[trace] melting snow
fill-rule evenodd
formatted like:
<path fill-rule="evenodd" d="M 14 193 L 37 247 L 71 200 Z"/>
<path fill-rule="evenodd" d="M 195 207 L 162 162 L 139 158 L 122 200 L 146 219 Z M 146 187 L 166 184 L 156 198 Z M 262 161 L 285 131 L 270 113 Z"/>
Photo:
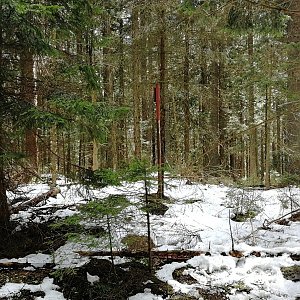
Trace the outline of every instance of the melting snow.
<path fill-rule="evenodd" d="M 233 234 L 235 249 L 243 252 L 245 257 L 239 258 L 221 255 L 222 252 L 228 253 L 231 249 L 231 241 L 228 217 L 230 208 L 225 206 L 226 194 L 230 188 L 220 185 L 204 185 L 200 184 L 186 185 L 184 180 L 170 180 L 166 186 L 166 196 L 170 197 L 169 209 L 164 216 L 151 216 L 151 229 L 152 237 L 159 250 L 186 249 L 209 251 L 211 255 L 194 257 L 185 262 L 166 264 L 156 272 L 158 278 L 168 283 L 177 291 L 201 298 L 196 288 L 208 288 L 215 287 L 227 291 L 229 299 L 234 300 L 263 299 L 295 299 L 300 296 L 300 283 L 287 280 L 283 277 L 280 268 L 295 265 L 300 265 L 300 261 L 294 261 L 290 258 L 290 254 L 300 254 L 300 222 L 293 222 L 286 226 L 272 223 L 269 230 L 263 230 L 262 225 L 265 220 L 273 220 L 289 212 L 288 208 L 284 207 L 282 199 L 287 191 L 283 189 L 274 189 L 266 191 L 257 191 L 261 193 L 263 210 L 254 218 L 250 221 L 240 222 L 231 222 Z M 107 187 L 101 190 L 93 191 L 87 191 L 80 185 L 65 184 L 63 180 L 60 187 L 61 193 L 55 198 L 50 198 L 40 206 L 44 208 L 56 206 L 60 208 L 53 216 L 64 217 L 76 213 L 76 204 L 85 202 L 91 195 L 99 198 L 103 198 L 110 194 L 125 194 L 136 205 L 139 195 L 143 193 L 143 183 L 139 182 L 135 184 L 124 183 L 122 187 Z M 84 265 L 89 260 L 79 256 L 75 251 L 87 249 L 86 245 L 75 243 L 68 243 L 54 252 L 53 255 L 32 254 L 23 258 L 8 260 L 1 260 L 1 262 L 10 261 L 29 262 L 35 267 L 42 267 L 45 263 L 54 262 L 60 268 Z M 128 233 L 146 234 L 145 218 L 142 211 L 133 206 L 126 209 L 112 226 L 116 248 L 121 246 L 120 240 Z M 45 278 L 40 285 L 35 285 L 7 283 L 0 288 L 0 297 L 12 296 L 25 288 L 34 291 L 44 291 L 47 296 L 35 298 L 38 300 L 42 299 L 55 300 L 65 299 L 51 278 Z M 173 271 L 184 266 L 185 272 L 196 280 L 197 284 L 183 284 L 175 280 L 172 275 Z M 44 184 L 32 184 L 22 187 L 24 193 L 30 198 L 49 190 L 48 186 Z M 24 212 L 14 215 L 12 219 L 21 220 L 25 224 L 29 219 L 39 221 L 40 215 L 36 215 L 36 208 L 32 208 Z M 160 296 L 154 295 L 147 289 L 143 292 L 129 298 L 131 300 L 162 300 Z M 288 191 L 289 195 L 293 194 L 299 205 L 300 190 L 294 188 Z M 124 212 L 133 217 L 131 223 L 124 217 Z M 254 251 L 260 252 L 261 257 L 256 257 L 249 254 Z M 93 278 L 88 274 L 89 281 L 96 282 L 97 278 Z M 150 192 L 156 192 L 156 187 L 154 183 Z M 51 217 L 45 213 L 42 217 L 46 220 Z M 15 195 L 7 195 L 12 199 Z M 101 247 L 106 250 L 105 246 Z"/>

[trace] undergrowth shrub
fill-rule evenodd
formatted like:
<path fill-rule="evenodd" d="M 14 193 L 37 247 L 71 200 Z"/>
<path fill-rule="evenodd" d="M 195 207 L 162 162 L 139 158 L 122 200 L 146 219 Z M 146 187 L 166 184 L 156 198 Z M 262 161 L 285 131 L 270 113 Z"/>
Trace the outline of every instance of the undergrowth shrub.
<path fill-rule="evenodd" d="M 288 186 L 283 189 L 279 191 L 279 193 L 278 198 L 281 203 L 281 206 L 284 212 L 285 209 L 290 209 L 291 213 L 294 210 L 299 208 L 300 206 L 300 195 L 298 194 L 298 190 L 291 186 Z"/>
<path fill-rule="evenodd" d="M 255 190 L 238 188 L 232 188 L 227 191 L 226 197 L 225 206 L 232 209 L 232 211 L 235 215 L 234 219 L 237 221 L 242 221 L 253 218 L 263 210 L 263 199 L 260 192 Z"/>

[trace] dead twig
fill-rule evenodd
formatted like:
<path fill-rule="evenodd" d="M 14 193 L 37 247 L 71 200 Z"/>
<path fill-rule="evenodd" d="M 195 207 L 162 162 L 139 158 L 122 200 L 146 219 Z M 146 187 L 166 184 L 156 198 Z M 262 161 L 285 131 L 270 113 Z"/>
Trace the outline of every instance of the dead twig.
<path fill-rule="evenodd" d="M 265 219 L 265 221 L 263 223 L 263 228 L 267 228 L 273 223 L 275 223 L 283 219 L 288 216 L 298 212 L 300 212 L 300 208 L 297 209 L 292 211 L 291 211 L 288 213 L 276 219 L 269 221 Z"/>

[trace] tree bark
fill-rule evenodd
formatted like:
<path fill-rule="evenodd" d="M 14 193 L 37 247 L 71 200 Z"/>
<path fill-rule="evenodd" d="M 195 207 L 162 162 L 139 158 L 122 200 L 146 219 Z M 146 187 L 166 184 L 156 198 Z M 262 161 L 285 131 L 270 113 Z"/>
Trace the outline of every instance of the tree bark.
<path fill-rule="evenodd" d="M 270 119 L 271 99 L 271 87 L 267 85 L 266 88 L 265 112 L 265 168 L 264 183 L 266 188 L 269 189 L 270 187 L 270 170 L 271 164 L 270 166 L 271 160 L 271 145 L 270 128 L 269 117 Z"/>
<path fill-rule="evenodd" d="M 21 88 L 20 87 L 22 100 L 29 103 L 33 106 L 35 106 L 35 88 L 33 68 L 34 68 L 34 61 L 33 54 L 27 49 L 23 49 L 20 54 L 21 84 L 20 82 Z M 37 148 L 36 129 L 27 129 L 25 135 L 25 153 L 28 158 L 29 166 L 24 177 L 25 182 L 29 182 L 33 174 L 37 173 L 38 169 L 37 152 Z"/>
<path fill-rule="evenodd" d="M 132 13 L 132 36 L 133 40 L 132 51 L 132 91 L 134 118 L 134 154 L 136 159 L 141 159 L 142 146 L 141 145 L 141 109 L 140 86 L 140 46 L 138 42 L 139 36 L 139 11 L 137 7 L 134 7 Z"/>
<path fill-rule="evenodd" d="M 165 108 L 166 104 L 166 61 L 166 24 L 165 11 L 166 10 L 162 9 L 159 14 L 160 20 L 160 24 L 159 47 L 159 70 L 160 92 L 160 141 L 161 160 L 158 172 L 158 188 L 157 195 L 160 200 L 164 197 L 164 168 L 166 152 L 166 132 L 165 128 L 166 122 Z"/>
<path fill-rule="evenodd" d="M 87 36 L 86 43 L 88 51 L 86 53 L 89 65 L 92 69 L 94 66 L 94 53 L 93 36 L 93 32 L 87 32 L 86 35 Z M 94 171 L 98 169 L 99 169 L 99 165 L 98 154 L 99 150 L 97 138 L 93 138 L 92 145 L 92 158 L 91 169 Z M 95 87 L 91 85 L 91 101 L 94 105 L 97 101 L 97 91 Z"/>
<path fill-rule="evenodd" d="M 2 147 L 3 143 L 2 133 L 0 133 L 0 227 L 3 226 L 9 222 L 10 216 L 6 192 L 6 186 L 4 168 L 4 161 L 3 156 L 4 152 Z"/>
<path fill-rule="evenodd" d="M 218 61 L 215 57 L 215 59 L 212 63 L 211 67 L 212 79 L 211 86 L 212 92 L 210 102 L 210 113 L 211 139 L 209 155 L 209 167 L 213 175 L 217 175 L 220 164 L 220 157 L 219 153 L 220 139 L 219 125 L 220 93 L 220 88 L 219 84 L 220 74 L 220 66 Z M 216 52 L 218 51 L 217 42 L 213 40 L 213 51 Z"/>
<path fill-rule="evenodd" d="M 56 182 L 58 177 L 58 145 L 57 128 L 54 124 L 50 129 L 50 162 L 51 180 L 52 182 L 51 183 L 52 187 L 56 186 Z"/>
<path fill-rule="evenodd" d="M 118 103 L 122 106 L 126 106 L 125 91 L 125 64 L 124 37 L 123 39 L 124 31 L 124 26 L 122 18 L 120 18 L 119 23 L 119 46 L 118 77 Z M 118 155 L 118 163 L 121 165 L 128 163 L 128 130 L 127 119 L 121 119 L 119 122 L 118 139 L 117 143 Z"/>
<path fill-rule="evenodd" d="M 300 125 L 299 118 L 300 106 L 299 102 L 300 92 L 300 50 L 299 46 L 300 38 L 300 16 L 297 12 L 291 15 L 291 19 L 288 25 L 287 40 L 289 44 L 289 53 L 288 86 L 289 97 L 288 98 L 288 105 L 286 123 L 287 131 L 287 135 L 286 139 L 288 144 L 290 154 L 289 155 L 289 160 L 286 171 L 289 173 L 300 175 Z M 300 12 L 300 1 L 292 0 L 289 4 L 289 11 Z"/>
<path fill-rule="evenodd" d="M 6 225 L 9 222 L 10 216 L 6 192 L 5 172 L 4 165 L 4 157 L 3 157 L 5 153 L 4 148 L 4 143 L 3 130 L 4 130 L 2 122 L 0 124 L 0 226 Z M 0 25 L 0 70 L 3 70 L 3 61 L 2 57 L 3 53 L 3 40 L 2 29 Z M 3 81 L 2 74 L 0 74 L 0 87 L 1 97 L 3 94 Z M 0 9 L 2 10 L 2 5 L 0 5 Z"/>
<path fill-rule="evenodd" d="M 257 130 L 254 125 L 255 117 L 255 100 L 254 89 L 254 85 L 251 81 L 248 91 L 248 124 L 250 128 L 249 137 L 249 177 L 251 185 L 255 185 L 258 184 L 258 157 L 257 134 Z M 248 53 L 250 68 L 253 69 L 253 65 L 254 43 L 253 34 L 249 32 L 247 40 L 248 48 Z"/>
<path fill-rule="evenodd" d="M 113 106 L 114 104 L 113 75 L 113 69 L 111 59 L 112 50 L 110 45 L 103 47 L 103 79 L 104 95 L 104 99 L 109 105 Z M 108 138 L 108 147 L 106 153 L 106 161 L 105 166 L 113 169 L 117 169 L 117 140 L 116 142 L 117 132 L 116 134 L 117 129 L 115 121 L 113 121 L 110 128 L 110 135 Z M 108 39 L 111 37 L 112 31 L 111 17 L 107 11 L 104 18 L 103 33 L 103 38 Z M 105 1 L 105 6 L 109 7 L 109 2 Z"/>
<path fill-rule="evenodd" d="M 184 109 L 184 159 L 185 165 L 189 166 L 190 150 L 190 125 L 191 121 L 190 110 L 190 91 L 189 93 L 190 87 L 190 45 L 189 28 L 189 24 L 187 24 L 186 32 L 184 38 L 185 49 L 184 62 L 184 77 L 183 81 L 184 81 L 183 87 L 184 95 L 184 101 L 183 105 Z"/>

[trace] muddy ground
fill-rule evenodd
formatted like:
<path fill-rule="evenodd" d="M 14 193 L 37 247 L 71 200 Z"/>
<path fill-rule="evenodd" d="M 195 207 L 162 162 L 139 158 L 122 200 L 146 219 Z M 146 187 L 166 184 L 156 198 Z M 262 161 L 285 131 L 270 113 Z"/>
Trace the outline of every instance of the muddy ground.
<path fill-rule="evenodd" d="M 0 287 L 7 282 L 35 284 L 40 284 L 46 276 L 54 279 L 54 284 L 58 285 L 65 298 L 71 300 L 124 300 L 133 295 L 144 292 L 145 289 L 150 289 L 153 294 L 160 295 L 164 298 L 181 300 L 196 299 L 185 295 L 175 294 L 169 285 L 161 281 L 154 276 L 154 269 L 151 273 L 148 268 L 144 263 L 135 260 L 134 261 L 113 266 L 109 260 L 92 258 L 88 263 L 79 268 L 66 269 L 56 270 L 54 264 L 48 264 L 42 268 L 36 268 L 33 270 L 24 269 L 23 265 L 0 266 Z M 66 234 L 72 232 L 80 232 L 81 229 L 76 226 L 53 228 L 50 223 L 30 223 L 20 231 L 18 223 L 11 223 L 10 225 L 0 229 L 0 235 L 1 239 L 0 248 L 0 259 L 5 258 L 19 258 L 36 252 L 50 254 L 61 246 L 66 243 Z M 44 292 L 34 292 L 24 289 L 19 294 L 9 298 L 16 300 L 33 300 L 37 297 L 44 297 Z M 203 291 L 204 299 L 213 300 L 220 300 L 227 299 L 225 295 L 218 292 L 210 291 Z M 97 275 L 100 280 L 92 284 L 87 280 L 87 273 L 93 276 Z M 185 281 L 186 278 L 178 273 L 175 275 L 178 281 Z M 0 298 L 3 300 L 8 300 L 8 298 Z"/>
<path fill-rule="evenodd" d="M 175 294 L 169 285 L 161 281 L 154 276 L 155 270 L 150 272 L 147 266 L 140 261 L 134 260 L 130 262 L 113 266 L 109 260 L 92 258 L 88 263 L 79 268 L 66 269 L 56 270 L 54 264 L 48 264 L 42 268 L 36 268 L 32 270 L 24 269 L 23 265 L 0 266 L 0 288 L 7 282 L 35 284 L 40 284 L 45 277 L 49 277 L 54 278 L 54 284 L 58 285 L 65 298 L 71 300 L 124 300 L 133 295 L 144 292 L 145 288 L 150 289 L 153 294 L 160 295 L 164 298 L 182 300 L 190 300 L 197 299 L 186 295 Z M 65 244 L 67 240 L 66 235 L 72 233 L 81 233 L 83 229 L 77 226 L 62 226 L 58 228 L 51 226 L 51 223 L 30 223 L 20 229 L 20 224 L 12 222 L 10 225 L 0 228 L 0 259 L 5 258 L 20 258 L 33 253 L 39 253 L 51 254 L 61 246 Z M 198 289 L 204 300 L 223 300 L 228 299 L 224 291 L 208 290 L 202 290 Z M 37 297 L 44 297 L 43 292 L 33 292 L 26 290 L 22 290 L 22 292 L 9 299 L 20 300 L 33 300 Z M 300 281 L 300 269 L 295 267 L 282 270 L 285 277 L 290 280 L 296 281 Z M 184 283 L 191 284 L 195 283 L 193 278 L 183 274 L 183 270 L 179 269 L 174 271 L 173 276 L 177 281 Z M 97 275 L 100 280 L 91 284 L 87 278 L 87 273 L 93 276 Z M 299 221 L 299 214 L 293 216 L 296 220 L 289 219 L 289 221 Z M 92 234 L 98 235 L 102 229 L 97 228 Z M 294 261 L 299 261 L 299 254 L 292 257 Z M 4 300 L 9 298 L 0 298 Z"/>

